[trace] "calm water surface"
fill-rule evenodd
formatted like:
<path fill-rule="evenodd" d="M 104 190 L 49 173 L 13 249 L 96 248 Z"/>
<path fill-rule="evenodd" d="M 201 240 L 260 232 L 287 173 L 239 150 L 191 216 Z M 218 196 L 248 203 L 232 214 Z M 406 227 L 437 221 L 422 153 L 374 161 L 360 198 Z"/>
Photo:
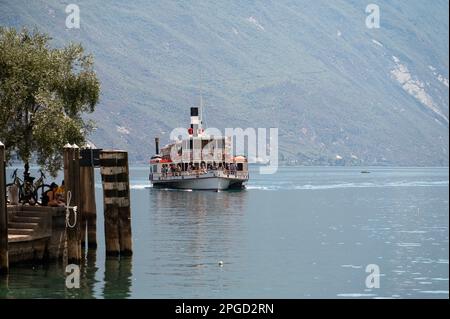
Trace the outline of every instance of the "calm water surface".
<path fill-rule="evenodd" d="M 257 168 L 253 169 L 247 190 L 219 192 L 158 190 L 150 188 L 147 181 L 148 169 L 139 167 L 131 169 L 132 199 L 132 217 L 134 257 L 126 259 L 105 259 L 104 249 L 101 183 L 97 175 L 98 249 L 87 253 L 82 265 L 81 289 L 65 289 L 65 275 L 62 265 L 28 265 L 12 268 L 8 277 L 0 280 L 0 297 L 16 298 L 313 298 L 449 298 L 449 201 L 449 173 L 447 168 L 370 168 L 371 174 L 361 174 L 359 168 L 327 168 L 293 167 L 280 168 L 276 175 L 258 175 Z M 380 288 L 366 289 L 366 267 L 371 263 L 380 267 Z"/>

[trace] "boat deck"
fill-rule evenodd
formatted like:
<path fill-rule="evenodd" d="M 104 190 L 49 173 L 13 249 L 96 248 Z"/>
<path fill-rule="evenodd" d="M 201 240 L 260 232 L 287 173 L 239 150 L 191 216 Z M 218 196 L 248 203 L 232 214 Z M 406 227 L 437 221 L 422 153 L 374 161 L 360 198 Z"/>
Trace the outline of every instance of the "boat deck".
<path fill-rule="evenodd" d="M 209 171 L 205 172 L 200 171 L 171 173 L 153 174 L 153 179 L 150 181 L 161 181 L 168 180 L 172 181 L 183 180 L 187 180 L 191 179 L 192 180 L 200 178 L 202 179 L 211 178 L 223 178 L 241 180 L 248 180 L 249 176 L 248 172 L 234 171 L 214 170 Z"/>

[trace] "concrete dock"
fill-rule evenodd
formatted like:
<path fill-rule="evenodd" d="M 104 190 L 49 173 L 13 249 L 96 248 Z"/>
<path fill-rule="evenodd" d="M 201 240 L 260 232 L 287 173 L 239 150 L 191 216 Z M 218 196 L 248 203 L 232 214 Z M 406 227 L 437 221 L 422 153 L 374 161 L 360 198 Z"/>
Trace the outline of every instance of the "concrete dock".
<path fill-rule="evenodd" d="M 104 194 L 105 238 L 107 255 L 122 256 L 132 256 L 131 215 L 129 190 L 128 155 L 125 151 L 113 150 L 108 151 L 87 149 L 80 151 L 79 146 L 67 144 L 63 149 L 65 190 L 66 202 L 71 206 L 65 207 L 31 206 L 27 204 L 11 205 L 7 204 L 6 189 L 6 174 L 5 147 L 0 142 L 0 274 L 7 274 L 10 265 L 29 262 L 46 262 L 50 260 L 63 261 L 64 264 L 80 264 L 83 254 L 82 249 L 86 244 L 90 248 L 96 248 L 96 214 L 94 168 L 100 166 L 102 174 L 102 182 Z M 120 170 L 124 172 L 119 176 L 108 174 L 109 170 Z M 118 183 L 118 177 L 123 178 Z"/>
<path fill-rule="evenodd" d="M 11 206 L 7 205 L 8 217 L 8 238 L 9 264 L 24 262 L 38 262 L 63 258 L 66 236 L 65 214 L 66 214 L 65 208 L 42 207 L 36 206 Z"/>

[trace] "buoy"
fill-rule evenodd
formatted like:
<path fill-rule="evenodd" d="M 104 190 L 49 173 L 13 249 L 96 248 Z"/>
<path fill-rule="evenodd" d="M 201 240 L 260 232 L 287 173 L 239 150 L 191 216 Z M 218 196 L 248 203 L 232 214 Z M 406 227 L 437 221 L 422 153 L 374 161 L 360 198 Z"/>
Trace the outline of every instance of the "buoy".
<path fill-rule="evenodd" d="M 218 263 L 220 267 L 223 267 L 223 261 L 219 261 Z"/>

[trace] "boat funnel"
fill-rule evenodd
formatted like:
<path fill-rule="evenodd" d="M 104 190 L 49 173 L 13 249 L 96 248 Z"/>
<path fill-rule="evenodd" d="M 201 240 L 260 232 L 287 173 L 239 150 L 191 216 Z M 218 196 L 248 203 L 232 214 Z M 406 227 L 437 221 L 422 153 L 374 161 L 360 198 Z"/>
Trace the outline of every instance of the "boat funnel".
<path fill-rule="evenodd" d="M 193 132 L 193 136 L 195 137 L 198 136 L 199 127 L 200 123 L 199 114 L 199 108 L 197 107 L 191 107 L 191 127 Z"/>
<path fill-rule="evenodd" d="M 155 137 L 155 154 L 159 154 L 159 138 L 157 137 Z"/>

